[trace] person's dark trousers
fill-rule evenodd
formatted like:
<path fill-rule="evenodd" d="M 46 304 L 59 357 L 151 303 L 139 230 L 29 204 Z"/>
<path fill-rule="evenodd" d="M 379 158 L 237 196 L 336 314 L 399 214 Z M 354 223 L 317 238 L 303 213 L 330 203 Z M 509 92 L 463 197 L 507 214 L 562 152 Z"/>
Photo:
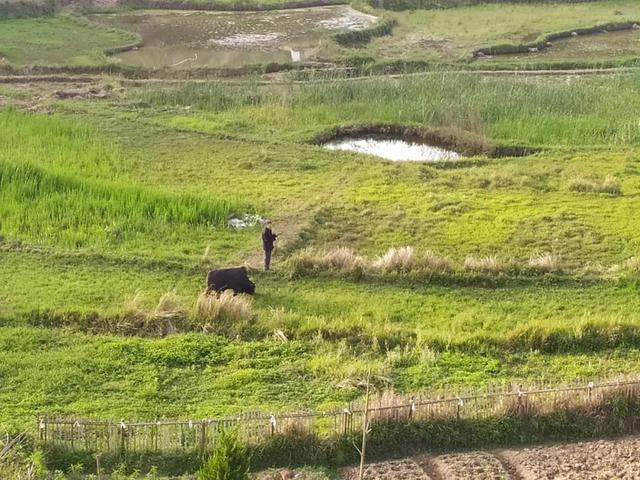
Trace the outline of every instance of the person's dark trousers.
<path fill-rule="evenodd" d="M 269 271 L 270 269 L 271 258 L 272 254 L 272 250 L 270 249 L 266 249 L 264 250 L 265 256 L 265 271 Z"/>

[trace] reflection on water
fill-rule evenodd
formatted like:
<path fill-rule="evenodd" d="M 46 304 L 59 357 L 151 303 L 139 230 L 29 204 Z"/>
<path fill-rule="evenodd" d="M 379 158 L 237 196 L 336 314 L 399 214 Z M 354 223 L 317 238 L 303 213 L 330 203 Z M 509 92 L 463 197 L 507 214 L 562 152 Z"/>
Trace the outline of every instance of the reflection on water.
<path fill-rule="evenodd" d="M 365 138 L 353 139 L 355 138 L 349 138 L 329 142 L 324 145 L 326 149 L 335 150 L 344 150 L 373 155 L 390 160 L 397 161 L 428 161 L 451 160 L 461 158 L 458 153 L 440 148 L 424 144 L 395 139 Z"/>
<path fill-rule="evenodd" d="M 345 29 L 358 30 L 365 28 L 376 21 L 376 17 L 357 11 L 348 6 L 339 6 L 260 12 L 209 12 L 147 11 L 131 13 L 105 14 L 92 15 L 91 19 L 97 22 L 137 33 L 142 39 L 142 46 L 138 49 L 116 54 L 112 57 L 128 64 L 152 68 L 169 66 L 180 68 L 213 67 L 236 67 L 255 64 L 300 62 L 318 57 L 330 43 L 330 35 L 336 31 Z"/>

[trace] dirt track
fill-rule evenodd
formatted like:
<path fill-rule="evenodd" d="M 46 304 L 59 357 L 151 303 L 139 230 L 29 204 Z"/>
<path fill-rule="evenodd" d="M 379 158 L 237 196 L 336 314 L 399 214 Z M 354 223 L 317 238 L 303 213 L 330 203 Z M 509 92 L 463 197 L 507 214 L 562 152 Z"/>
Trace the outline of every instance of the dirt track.
<path fill-rule="evenodd" d="M 483 480 L 611 480 L 616 479 L 623 480 L 640 479 L 640 436 L 614 440 L 604 440 L 571 444 L 553 445 L 512 450 L 481 451 L 420 457 L 368 465 L 365 474 L 365 480 L 460 480 L 464 479 Z M 343 479 L 350 480 L 357 478 L 357 469 L 349 469 L 344 472 Z"/>

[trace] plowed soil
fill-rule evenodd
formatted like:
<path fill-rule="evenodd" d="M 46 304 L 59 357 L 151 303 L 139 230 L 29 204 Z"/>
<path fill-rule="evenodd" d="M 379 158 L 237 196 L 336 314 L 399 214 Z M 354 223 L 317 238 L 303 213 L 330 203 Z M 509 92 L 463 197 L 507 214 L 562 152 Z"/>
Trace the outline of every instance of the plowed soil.
<path fill-rule="evenodd" d="M 623 439 L 540 446 L 521 449 L 482 451 L 419 457 L 367 465 L 365 473 L 365 480 L 385 480 L 389 479 L 406 480 L 453 480 L 462 479 L 485 480 L 624 480 L 640 480 L 640 437 L 628 437 Z M 347 469 L 342 476 L 346 480 L 357 479 L 357 469 Z"/>

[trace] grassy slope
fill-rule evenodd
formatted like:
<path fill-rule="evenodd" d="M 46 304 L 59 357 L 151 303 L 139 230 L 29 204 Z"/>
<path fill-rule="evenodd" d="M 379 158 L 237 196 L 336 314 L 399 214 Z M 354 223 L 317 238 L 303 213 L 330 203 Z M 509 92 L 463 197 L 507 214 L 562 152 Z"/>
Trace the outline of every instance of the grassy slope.
<path fill-rule="evenodd" d="M 263 89 L 250 85 L 207 93 L 195 88 L 179 95 L 138 94 L 108 103 L 72 102 L 55 106 L 64 114 L 88 125 L 84 130 L 62 120 L 22 117 L 23 136 L 32 142 L 4 141 L 0 151 L 12 162 L 27 161 L 47 170 L 62 169 L 72 176 L 87 170 L 87 157 L 73 152 L 101 152 L 91 170 L 98 181 L 134 182 L 178 196 L 192 194 L 249 201 L 260 212 L 275 216 L 290 246 L 346 244 L 372 254 L 403 242 L 439 250 L 461 261 L 468 252 L 525 258 L 534 250 L 558 249 L 575 273 L 589 263 L 618 264 L 638 251 L 635 217 L 637 198 L 637 141 L 629 119 L 637 118 L 636 78 L 582 81 L 569 85 L 478 80 L 451 77 L 433 81 L 428 78 L 403 82 L 380 80 L 373 83 Z M 12 226 L 2 235 L 48 246 L 44 249 L 4 246 L 0 253 L 0 343 L 0 398 L 12 408 L 4 410 L 0 423 L 26 423 L 37 410 L 105 416 L 208 415 L 260 406 L 271 409 L 340 404 L 357 394 L 347 386 L 370 366 L 403 392 L 452 384 L 462 388 L 511 379 L 546 379 L 560 381 L 637 371 L 639 359 L 637 345 L 626 346 L 619 325 L 638 326 L 637 284 L 632 280 L 552 283 L 507 281 L 501 288 L 434 284 L 390 278 L 382 283 L 256 275 L 260 293 L 255 297 L 256 324 L 265 335 L 240 342 L 194 334 L 152 339 L 93 336 L 70 330 L 29 326 L 20 314 L 34 310 L 122 312 L 127 299 L 141 290 L 150 309 L 162 293 L 174 289 L 190 309 L 202 284 L 207 265 L 200 263 L 203 250 L 210 241 L 215 261 L 259 260 L 259 241 L 255 230 L 236 235 L 222 229 L 204 238 L 187 228 L 168 251 L 177 262 L 169 263 L 161 240 L 150 234 L 140 243 L 118 248 L 98 243 L 96 249 L 71 249 L 57 236 L 35 237 Z M 352 154 L 329 152 L 299 142 L 332 125 L 352 121 L 405 121 L 428 126 L 468 126 L 505 140 L 532 143 L 545 138 L 548 151 L 527 159 L 504 159 L 448 170 L 415 164 L 394 164 Z M 480 336 L 503 341 L 529 327 L 544 332 L 579 332 L 591 324 L 602 325 L 620 347 L 612 350 L 584 343 L 574 349 L 569 336 L 560 353 L 537 352 L 526 339 L 507 353 L 470 340 Z M 602 177 L 613 173 L 623 181 L 622 197 L 570 193 L 566 182 L 574 176 Z M 47 144 L 58 145 L 62 155 L 42 155 L 36 142 L 38 129 L 48 132 Z M 285 345 L 263 338 L 278 327 L 293 340 Z M 131 112 L 131 102 L 141 98 L 151 105 L 145 110 Z M 458 125 L 445 111 L 468 110 Z M 574 130 L 586 118 L 593 129 Z M 562 138 L 576 146 L 553 147 Z M 189 130 L 213 131 L 212 137 Z M 230 133 L 237 140 L 220 140 Z"/>
<path fill-rule="evenodd" d="M 440 10 L 421 10 L 401 12 L 385 12 L 399 21 L 393 36 L 375 39 L 367 49 L 379 58 L 417 58 L 446 60 L 470 58 L 471 51 L 479 47 L 510 43 L 516 44 L 535 40 L 540 34 L 613 22 L 634 21 L 640 19 L 640 5 L 632 0 L 615 0 L 574 4 L 535 4 L 531 5 L 513 4 L 491 4 Z"/>
<path fill-rule="evenodd" d="M 529 351 L 509 353 L 495 350 L 433 351 L 427 342 L 386 349 L 383 338 L 392 330 L 434 332 L 455 342 L 474 332 L 502 335 L 512 330 L 517 322 L 550 327 L 578 325 L 588 319 L 633 320 L 638 303 L 629 301 L 635 290 L 603 285 L 584 289 L 573 287 L 483 289 L 475 288 L 460 290 L 437 287 L 412 287 L 355 284 L 331 280 L 287 280 L 281 277 L 257 277 L 260 292 L 256 299 L 257 321 L 268 328 L 281 327 L 293 340 L 285 345 L 276 340 L 236 341 L 197 334 L 172 336 L 165 339 L 124 338 L 85 334 L 64 329 L 31 328 L 14 314 L 46 305 L 58 309 L 117 311 L 134 291 L 142 291 L 151 299 L 174 287 L 188 305 L 193 302 L 203 280 L 198 273 L 159 265 L 134 263 L 74 254 L 4 252 L 0 253 L 3 268 L 0 274 L 0 305 L 11 306 L 0 329 L 0 397 L 5 405 L 0 420 L 5 426 L 25 424 L 39 411 L 106 417 L 209 416 L 255 408 L 278 410 L 312 406 L 329 407 L 342 404 L 358 394 L 350 385 L 370 367 L 379 375 L 389 378 L 398 391 L 441 388 L 446 385 L 455 390 L 495 383 L 544 378 L 555 382 L 638 371 L 640 352 L 634 348 L 591 352 L 578 351 L 552 355 Z M 323 340 L 314 333 L 317 329 L 342 333 L 345 342 Z M 362 336 L 353 330 L 361 327 L 380 337 L 380 342 Z"/>
<path fill-rule="evenodd" d="M 99 65 L 107 63 L 107 57 L 102 53 L 105 49 L 128 44 L 133 42 L 137 39 L 130 33 L 113 29 L 102 28 L 82 20 L 64 16 L 31 19 L 0 20 L 0 57 L 4 57 L 7 63 L 16 66 L 41 65 Z"/>
<path fill-rule="evenodd" d="M 637 113 L 636 76 L 623 79 L 586 79 L 568 85 L 559 83 L 480 79 L 437 74 L 413 80 L 377 80 L 369 83 L 320 85 L 302 89 L 283 87 L 247 89 L 196 88 L 164 95 L 142 94 L 153 105 L 176 108 L 156 115 L 154 107 L 146 110 L 145 118 L 153 124 L 251 140 L 247 143 L 192 137 L 156 145 L 162 157 L 142 155 L 130 175 L 161 184 L 203 189 L 213 180 L 219 189 L 239 192 L 250 198 L 263 198 L 262 191 L 268 192 L 267 213 L 285 219 L 316 212 L 306 242 L 318 246 L 348 244 L 372 255 L 402 243 L 439 251 L 461 262 L 468 253 L 526 259 L 535 250 L 558 251 L 575 270 L 594 264 L 618 264 L 638 251 L 632 212 L 635 207 L 637 183 L 637 131 L 633 119 Z M 425 165 L 382 162 L 351 154 L 327 152 L 318 147 L 287 143 L 307 140 L 326 129 L 342 124 L 370 122 L 410 123 L 435 128 L 460 128 L 486 134 L 507 143 L 538 145 L 550 151 L 528 158 L 493 160 L 447 171 Z M 623 196 L 616 197 L 570 192 L 567 185 L 575 177 L 603 178 L 611 174 L 622 180 Z M 203 151 L 216 155 L 222 167 L 204 178 L 197 175 L 210 162 Z M 193 106 L 190 115 L 172 105 Z M 178 158 L 178 163 L 166 164 L 165 157 Z M 620 144 L 615 150 L 598 144 Z M 229 97 L 238 104 L 224 104 Z"/>

